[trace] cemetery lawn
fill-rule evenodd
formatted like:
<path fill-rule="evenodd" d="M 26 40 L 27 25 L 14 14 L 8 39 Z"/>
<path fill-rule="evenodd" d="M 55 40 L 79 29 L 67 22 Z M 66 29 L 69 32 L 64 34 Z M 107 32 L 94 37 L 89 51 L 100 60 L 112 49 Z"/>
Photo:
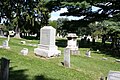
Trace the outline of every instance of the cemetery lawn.
<path fill-rule="evenodd" d="M 17 39 L 11 38 L 9 43 L 10 49 L 8 50 L 4 49 L 0 49 L 0 58 L 3 57 L 10 59 L 10 69 L 9 80 L 99 80 L 101 76 L 106 77 L 107 77 L 109 71 L 111 70 L 116 71 L 120 71 L 120 63 L 115 61 L 117 58 L 111 56 L 99 51 L 99 52 L 92 50 L 91 53 L 92 58 L 87 58 L 85 55 L 86 50 L 90 49 L 88 48 L 79 48 L 80 52 L 80 55 L 71 55 L 71 68 L 66 68 L 60 63 L 63 62 L 63 57 L 64 48 L 66 47 L 59 47 L 59 51 L 60 49 L 62 53 L 61 56 L 57 57 L 48 58 L 44 58 L 36 56 L 35 55 L 33 51 L 34 51 L 35 46 L 29 46 L 32 44 L 38 44 L 39 40 L 33 40 Z M 29 50 L 29 54 L 26 56 L 24 56 L 20 54 L 20 50 L 24 48 L 28 48 Z M 0 45 L 2 45 L 2 42 L 7 39 L 3 38 L 0 38 Z M 26 44 L 21 44 L 20 41 L 26 41 Z M 103 56 L 105 58 L 107 58 L 107 60 L 102 60 Z"/>

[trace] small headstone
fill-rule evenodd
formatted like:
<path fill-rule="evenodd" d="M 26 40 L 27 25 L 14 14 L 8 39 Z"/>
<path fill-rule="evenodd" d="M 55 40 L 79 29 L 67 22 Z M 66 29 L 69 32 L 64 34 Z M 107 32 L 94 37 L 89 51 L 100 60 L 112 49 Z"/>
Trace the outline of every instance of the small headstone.
<path fill-rule="evenodd" d="M 10 41 L 7 40 L 3 41 L 3 48 L 7 49 L 11 48 L 9 46 L 9 42 Z"/>
<path fill-rule="evenodd" d="M 28 44 L 28 46 L 38 47 L 37 46 L 36 44 Z"/>
<path fill-rule="evenodd" d="M 102 60 L 107 60 L 108 58 L 103 57 Z"/>
<path fill-rule="evenodd" d="M 97 52 L 99 52 L 99 49 L 97 49 Z"/>
<path fill-rule="evenodd" d="M 0 48 L 3 48 L 3 46 L 0 46 Z"/>
<path fill-rule="evenodd" d="M 86 50 L 86 55 L 87 57 L 91 57 L 91 51 L 89 49 L 87 52 Z"/>
<path fill-rule="evenodd" d="M 70 48 L 65 48 L 64 55 L 64 66 L 66 67 L 70 67 Z"/>
<path fill-rule="evenodd" d="M 118 71 L 110 71 L 107 77 L 107 80 L 120 80 L 120 72 Z"/>
<path fill-rule="evenodd" d="M 21 51 L 22 56 L 23 55 L 27 55 L 28 53 L 28 49 L 27 48 L 23 48 Z"/>
<path fill-rule="evenodd" d="M 120 59 L 117 59 L 114 61 L 119 62 L 120 62 Z"/>

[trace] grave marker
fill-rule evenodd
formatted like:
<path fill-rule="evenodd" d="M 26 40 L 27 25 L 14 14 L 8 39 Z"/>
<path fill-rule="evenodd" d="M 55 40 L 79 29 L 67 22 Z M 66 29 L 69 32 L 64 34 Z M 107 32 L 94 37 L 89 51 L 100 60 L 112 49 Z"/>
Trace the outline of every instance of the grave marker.
<path fill-rule="evenodd" d="M 43 26 L 45 27 L 41 28 L 40 33 L 40 45 L 39 43 L 38 48 L 35 48 L 34 51 L 35 54 L 41 56 L 46 57 L 57 56 L 61 54 L 61 51 L 59 51 L 57 46 L 55 45 L 55 41 L 56 29 L 51 26 Z"/>
<path fill-rule="evenodd" d="M 110 71 L 108 75 L 107 80 L 120 80 L 120 72 L 118 71 Z"/>
<path fill-rule="evenodd" d="M 70 48 L 65 48 L 64 55 L 64 66 L 66 67 L 70 67 Z"/>

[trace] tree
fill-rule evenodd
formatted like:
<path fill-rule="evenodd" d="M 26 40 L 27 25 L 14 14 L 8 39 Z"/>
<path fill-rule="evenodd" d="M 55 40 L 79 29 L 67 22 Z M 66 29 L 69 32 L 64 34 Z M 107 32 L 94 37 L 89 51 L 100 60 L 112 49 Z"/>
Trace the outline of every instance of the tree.
<path fill-rule="evenodd" d="M 67 30 L 69 27 L 66 23 L 66 21 L 69 21 L 68 18 L 58 18 L 57 21 L 57 32 L 58 34 L 63 36 L 63 37 L 67 34 Z"/>
<path fill-rule="evenodd" d="M 19 37 L 20 29 L 23 29 L 23 32 L 25 28 L 26 29 L 32 31 L 37 29 L 31 29 L 33 28 L 35 24 L 39 24 L 40 26 L 39 28 L 44 25 L 47 25 L 48 23 L 49 16 L 49 12 L 47 8 L 45 6 L 48 1 L 49 0 L 43 1 L 45 0 L 1 0 L 0 3 L 0 19 L 3 18 L 4 18 L 8 21 L 5 22 L 6 25 L 10 27 L 13 26 L 14 26 L 16 33 L 16 35 L 17 33 L 19 38 L 20 36 Z M 38 27 L 34 27 L 37 28 L 38 30 Z M 30 28 L 27 28 L 28 27 Z"/>
<path fill-rule="evenodd" d="M 120 5 L 119 6 L 120 2 L 119 0 L 83 0 L 85 1 L 81 0 L 73 0 L 75 1 L 71 0 L 67 0 L 69 1 L 63 0 L 56 0 L 54 1 L 50 1 L 49 5 L 48 3 L 49 6 L 48 6 L 51 11 L 54 10 L 55 10 L 55 11 L 60 9 L 61 8 L 66 7 L 68 10 L 68 12 L 62 13 L 61 16 L 78 16 L 76 17 L 84 16 L 83 20 L 88 21 L 88 20 L 91 21 L 100 21 L 106 19 L 108 19 L 112 17 L 118 13 L 120 12 L 120 7 L 119 9 Z M 100 8 L 98 10 L 93 12 L 92 10 L 92 6 L 95 6 Z M 55 4 L 50 4 L 53 3 Z"/>
<path fill-rule="evenodd" d="M 57 28 L 57 21 L 55 20 L 51 21 L 49 21 L 49 25 L 55 28 L 56 30 Z"/>

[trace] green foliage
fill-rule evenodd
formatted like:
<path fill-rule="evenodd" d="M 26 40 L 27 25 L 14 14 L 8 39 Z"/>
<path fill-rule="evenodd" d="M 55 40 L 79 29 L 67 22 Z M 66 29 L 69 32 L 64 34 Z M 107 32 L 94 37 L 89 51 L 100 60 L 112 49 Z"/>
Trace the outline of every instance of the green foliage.
<path fill-rule="evenodd" d="M 16 30 L 14 31 L 19 32 L 18 30 L 22 29 L 20 30 L 23 32 L 28 31 L 26 30 L 33 32 L 34 34 L 37 30 L 38 33 L 38 31 L 41 27 L 42 26 L 46 25 L 48 24 L 48 20 L 50 16 L 49 17 L 49 12 L 47 7 L 45 6 L 47 2 L 48 4 L 49 0 L 24 0 L 20 1 L 22 0 L 19 1 L 13 0 L 4 0 L 0 1 L 0 11 L 1 15 L 0 13 L 0 18 L 4 18 L 8 21 L 4 22 L 6 25 L 7 27 L 8 25 L 8 29 L 15 29 L 16 27 Z M 34 28 L 36 29 L 33 29 Z"/>
<path fill-rule="evenodd" d="M 57 21 L 55 20 L 51 21 L 50 20 L 48 25 L 53 27 L 57 29 Z"/>

